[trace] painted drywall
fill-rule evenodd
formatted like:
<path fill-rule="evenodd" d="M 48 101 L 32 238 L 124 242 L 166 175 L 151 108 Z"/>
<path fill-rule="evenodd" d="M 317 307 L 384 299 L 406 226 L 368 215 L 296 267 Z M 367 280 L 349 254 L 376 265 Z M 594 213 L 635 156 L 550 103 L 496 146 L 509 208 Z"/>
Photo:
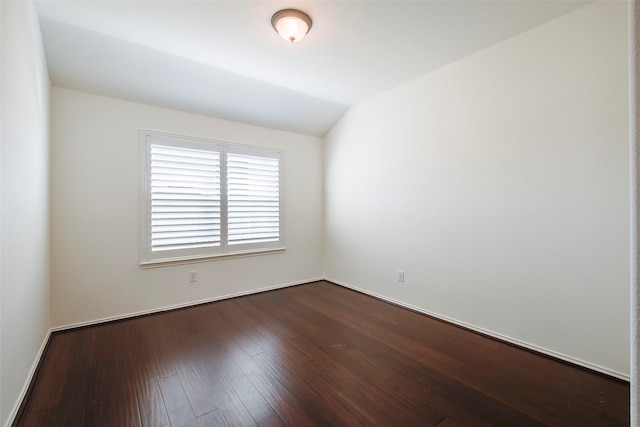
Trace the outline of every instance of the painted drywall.
<path fill-rule="evenodd" d="M 2 22 L 1 31 L 1 81 L 0 85 L 1 141 L 0 246 L 1 331 L 0 340 L 0 425 L 6 425 L 12 421 L 33 372 L 49 330 L 49 81 L 37 16 L 31 2 L 2 1 L 0 5 Z"/>
<path fill-rule="evenodd" d="M 629 373 L 629 242 L 627 6 L 623 1 L 592 4 L 354 106 L 329 133 L 325 142 L 325 275 L 329 279 L 625 378 Z M 398 270 L 405 271 L 405 283 L 398 283 Z"/>
<path fill-rule="evenodd" d="M 52 323 L 54 327 L 64 326 L 144 312 L 317 279 L 322 275 L 322 138 L 279 131 L 54 87 L 52 91 L 51 208 L 52 234 Z M 285 252 L 273 254 L 146 269 L 139 267 L 139 129 L 143 129 L 275 148 L 284 150 L 285 210 L 284 223 Z M 198 271 L 198 282 L 189 283 L 190 270 Z"/>
<path fill-rule="evenodd" d="M 640 159 L 638 155 L 640 151 L 640 5 L 636 2 L 629 2 L 629 28 L 628 32 L 629 48 L 629 63 L 630 143 L 631 227 L 631 316 L 631 371 L 630 408 L 631 424 L 635 426 L 640 425 L 640 421 L 639 369 L 638 349 L 640 338 L 640 247 L 638 237 L 640 226 Z"/>

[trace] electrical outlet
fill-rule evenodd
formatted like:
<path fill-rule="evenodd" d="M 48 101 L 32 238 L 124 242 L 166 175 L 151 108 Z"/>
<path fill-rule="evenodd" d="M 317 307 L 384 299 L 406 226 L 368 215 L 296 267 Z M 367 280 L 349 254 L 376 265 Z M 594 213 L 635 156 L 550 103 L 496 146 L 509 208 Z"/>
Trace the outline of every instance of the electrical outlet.
<path fill-rule="evenodd" d="M 189 282 L 197 282 L 197 271 L 195 270 L 193 270 L 189 272 Z"/>
<path fill-rule="evenodd" d="M 398 271 L 398 282 L 404 282 L 405 280 L 405 278 L 404 271 Z"/>

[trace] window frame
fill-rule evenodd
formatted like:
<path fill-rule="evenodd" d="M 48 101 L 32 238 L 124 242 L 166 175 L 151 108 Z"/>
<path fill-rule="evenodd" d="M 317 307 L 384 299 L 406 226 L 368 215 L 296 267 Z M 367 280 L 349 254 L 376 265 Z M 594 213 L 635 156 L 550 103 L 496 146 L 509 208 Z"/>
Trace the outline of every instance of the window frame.
<path fill-rule="evenodd" d="M 269 147 L 255 146 L 225 141 L 145 130 L 139 130 L 139 161 L 140 165 L 139 194 L 139 223 L 140 229 L 139 252 L 139 263 L 142 268 L 188 263 L 227 258 L 282 252 L 286 250 L 284 242 L 284 151 Z M 216 247 L 171 250 L 159 252 L 151 252 L 151 148 L 152 144 L 219 152 L 220 167 L 220 245 Z M 279 241 L 229 245 L 227 239 L 228 235 L 227 158 L 227 154 L 236 154 L 279 159 L 279 215 L 278 219 L 279 229 Z"/>

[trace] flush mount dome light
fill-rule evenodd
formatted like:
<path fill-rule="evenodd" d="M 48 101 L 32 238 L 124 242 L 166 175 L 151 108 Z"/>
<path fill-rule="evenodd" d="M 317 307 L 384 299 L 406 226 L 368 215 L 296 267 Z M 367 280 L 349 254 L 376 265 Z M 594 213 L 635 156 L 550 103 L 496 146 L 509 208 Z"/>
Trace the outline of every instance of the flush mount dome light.
<path fill-rule="evenodd" d="M 278 34 L 285 40 L 291 43 L 300 41 L 309 31 L 312 25 L 311 18 L 304 12 L 294 9 L 285 9 L 277 12 L 272 16 L 271 21 L 273 27 Z"/>

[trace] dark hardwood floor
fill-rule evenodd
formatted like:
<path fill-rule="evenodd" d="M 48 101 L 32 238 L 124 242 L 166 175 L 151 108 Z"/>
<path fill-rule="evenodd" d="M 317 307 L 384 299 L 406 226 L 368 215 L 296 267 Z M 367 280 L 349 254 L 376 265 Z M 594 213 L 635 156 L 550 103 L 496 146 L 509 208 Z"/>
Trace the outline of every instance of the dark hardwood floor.
<path fill-rule="evenodd" d="M 521 349 L 325 282 L 304 285 L 101 325 L 53 334 L 30 394 L 15 425 L 22 426 L 443 426 L 629 426 L 629 384 Z"/>

